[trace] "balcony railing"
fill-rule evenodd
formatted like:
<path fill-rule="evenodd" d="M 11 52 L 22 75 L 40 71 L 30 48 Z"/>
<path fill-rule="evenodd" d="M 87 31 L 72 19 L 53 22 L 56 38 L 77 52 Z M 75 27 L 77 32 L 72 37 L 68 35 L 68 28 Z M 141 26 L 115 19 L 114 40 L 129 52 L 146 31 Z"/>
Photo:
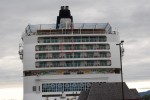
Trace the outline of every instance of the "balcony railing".
<path fill-rule="evenodd" d="M 87 40 L 89 39 L 84 40 L 86 39 L 82 40 L 50 40 L 46 39 L 42 39 L 37 41 L 39 42 L 37 43 L 53 43 L 66 42 L 106 42 L 106 39 L 101 39 L 97 40 L 93 39 Z"/>
<path fill-rule="evenodd" d="M 88 53 L 89 52 L 82 52 L 84 53 L 78 52 L 73 52 L 69 54 L 59 53 L 37 53 L 35 57 L 35 59 L 66 59 L 70 58 L 68 59 L 73 58 L 110 58 L 111 56 L 110 52 L 95 52 L 97 53 L 92 52 Z"/>
<path fill-rule="evenodd" d="M 45 62 L 43 65 L 43 61 L 41 65 L 41 62 L 36 62 L 36 68 L 42 68 L 55 67 L 87 67 L 100 66 L 111 66 L 111 61 L 110 60 L 106 60 L 108 61 L 97 63 L 92 62 L 94 63 L 83 63 L 85 64 L 81 63 L 77 63 L 79 64 L 75 63 L 77 64 L 73 63 L 74 62 L 70 63 L 72 62 L 68 63 L 66 62 L 65 64 L 61 64 L 58 62 L 55 64 L 53 64 L 53 61 L 50 65 L 48 62 Z"/>
<path fill-rule="evenodd" d="M 73 45 L 69 46 L 65 45 L 56 45 L 55 47 L 53 46 L 45 45 L 39 46 L 41 45 L 37 46 L 36 46 L 35 50 L 38 51 L 49 51 L 64 50 L 109 50 L 110 48 L 109 44 L 98 45 L 94 46 L 94 44 L 92 45 L 87 46 L 85 45 Z"/>
<path fill-rule="evenodd" d="M 38 43 L 57 43 L 61 42 L 59 43 L 64 42 L 106 42 L 107 40 L 106 36 L 93 37 L 87 36 L 89 37 L 67 37 L 69 38 L 63 37 L 60 38 L 56 37 L 55 38 L 49 37 L 39 37 L 38 39 Z"/>
<path fill-rule="evenodd" d="M 48 32 L 44 31 L 46 32 L 43 31 L 43 32 L 39 30 L 37 33 L 37 35 L 62 35 L 75 34 L 73 35 L 80 34 L 104 34 L 107 32 L 103 31 L 94 29 L 95 30 L 91 29 L 93 30 L 84 31 L 86 30 L 77 29 L 75 30 L 60 30 L 54 31 L 52 30 Z"/>

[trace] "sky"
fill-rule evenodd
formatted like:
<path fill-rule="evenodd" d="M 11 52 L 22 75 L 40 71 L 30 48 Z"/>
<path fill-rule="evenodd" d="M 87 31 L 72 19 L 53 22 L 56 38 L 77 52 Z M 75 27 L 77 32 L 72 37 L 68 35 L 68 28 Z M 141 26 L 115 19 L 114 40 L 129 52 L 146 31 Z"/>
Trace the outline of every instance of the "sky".
<path fill-rule="evenodd" d="M 120 39 L 125 41 L 124 43 L 125 53 L 123 59 L 123 70 L 124 80 L 130 88 L 137 88 L 138 91 L 143 91 L 150 90 L 150 44 L 149 46 L 150 40 L 150 12 L 149 14 L 150 8 L 150 0 L 0 0 L 0 47 L 0 100 L 22 100 L 23 90 L 23 78 L 22 72 L 23 66 L 18 54 L 19 44 L 21 41 L 21 35 L 24 31 L 26 26 L 29 24 L 55 24 L 56 20 L 56 16 L 58 16 L 58 12 L 61 6 L 69 5 L 70 7 L 71 13 L 74 18 L 74 23 L 105 23 L 109 22 L 113 29 L 114 30 L 118 30 L 120 35 Z"/>

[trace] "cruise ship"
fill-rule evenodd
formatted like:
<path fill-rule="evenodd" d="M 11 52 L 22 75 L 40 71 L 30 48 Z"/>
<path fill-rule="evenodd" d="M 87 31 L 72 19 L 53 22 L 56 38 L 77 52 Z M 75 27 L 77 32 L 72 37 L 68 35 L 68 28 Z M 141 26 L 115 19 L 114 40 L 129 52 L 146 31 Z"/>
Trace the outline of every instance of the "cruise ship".
<path fill-rule="evenodd" d="M 92 83 L 113 82 L 121 82 L 121 75 L 120 52 L 120 48 L 116 44 L 120 43 L 119 35 L 117 31 L 113 31 L 109 23 L 73 23 L 73 17 L 70 10 L 69 11 L 69 6 L 61 6 L 59 11 L 59 15 L 57 18 L 56 24 L 47 24 L 29 25 L 25 28 L 25 32 L 22 35 L 22 42 L 19 46 L 19 53 L 23 63 L 23 81 L 24 95 L 23 100 L 70 100 L 71 97 L 72 100 L 76 100 L 81 91 L 85 91 L 89 89 Z"/>

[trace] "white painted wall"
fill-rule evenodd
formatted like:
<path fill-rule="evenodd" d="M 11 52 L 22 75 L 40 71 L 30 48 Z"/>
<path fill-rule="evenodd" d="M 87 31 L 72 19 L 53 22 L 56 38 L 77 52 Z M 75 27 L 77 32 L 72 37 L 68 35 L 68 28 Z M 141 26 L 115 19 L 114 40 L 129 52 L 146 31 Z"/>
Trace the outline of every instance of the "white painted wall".
<path fill-rule="evenodd" d="M 82 82 L 121 82 L 121 75 L 119 74 L 84 74 L 80 75 L 54 75 L 36 76 L 28 76 L 24 77 L 24 100 L 33 100 L 34 97 L 34 100 L 45 100 L 45 98 L 42 99 L 42 94 L 48 94 L 46 93 L 38 92 L 33 92 L 32 89 L 33 86 L 41 86 L 42 83 L 59 83 Z M 23 65 L 24 71 L 29 70 L 37 70 L 42 68 L 35 68 L 35 61 L 36 63 L 35 55 L 36 51 L 35 50 L 35 46 L 38 45 L 37 40 L 37 38 L 38 36 L 33 35 L 35 36 L 23 36 L 24 43 L 23 50 L 24 50 L 23 55 Z M 104 67 L 100 67 L 103 68 L 120 68 L 120 59 L 119 46 L 115 45 L 118 43 L 119 43 L 119 36 L 114 34 L 106 34 L 107 38 L 107 42 L 106 43 L 110 44 L 111 60 L 112 65 L 110 66 Z M 86 43 L 84 42 L 83 44 L 93 44 L 95 43 Z M 67 44 L 73 44 L 71 43 L 64 43 Z M 77 44 L 82 44 L 82 43 L 81 42 Z M 36 81 L 38 79 L 41 81 Z M 54 44 L 58 44 L 60 43 L 56 43 Z M 46 43 L 41 43 L 44 44 Z M 95 57 L 94 59 L 96 59 Z M 44 69 L 43 67 L 42 69 Z"/>
<path fill-rule="evenodd" d="M 37 92 L 33 92 L 32 89 L 33 86 L 41 86 L 42 83 L 64 83 L 79 82 L 121 82 L 121 78 L 120 76 L 122 75 L 118 74 L 88 74 L 84 75 L 86 74 L 82 74 L 80 75 L 52 75 L 36 76 L 30 76 L 24 77 L 24 93 L 35 93 Z M 38 80 L 40 81 L 37 81 Z"/>

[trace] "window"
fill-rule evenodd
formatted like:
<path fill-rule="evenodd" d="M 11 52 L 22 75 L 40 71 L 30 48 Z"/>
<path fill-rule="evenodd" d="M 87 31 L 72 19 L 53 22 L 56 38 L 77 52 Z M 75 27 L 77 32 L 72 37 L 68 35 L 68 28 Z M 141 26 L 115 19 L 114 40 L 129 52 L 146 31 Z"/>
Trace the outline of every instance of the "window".
<path fill-rule="evenodd" d="M 93 66 L 94 65 L 94 61 L 90 60 L 91 61 L 87 61 L 87 66 Z"/>
<path fill-rule="evenodd" d="M 99 47 L 101 49 L 106 49 L 106 45 L 104 44 L 100 44 Z"/>
<path fill-rule="evenodd" d="M 95 37 L 90 37 L 90 42 L 96 42 L 97 40 L 97 38 Z"/>
<path fill-rule="evenodd" d="M 100 57 L 107 57 L 107 53 L 105 52 L 100 52 Z"/>
<path fill-rule="evenodd" d="M 89 37 L 82 37 L 82 42 L 89 42 Z"/>
<path fill-rule="evenodd" d="M 67 53 L 66 56 L 66 58 L 73 58 L 72 53 Z"/>
<path fill-rule="evenodd" d="M 74 64 L 75 67 L 77 67 L 81 65 L 81 61 L 75 61 Z"/>
<path fill-rule="evenodd" d="M 55 59 L 59 58 L 59 53 L 53 53 L 52 56 L 53 59 Z"/>
<path fill-rule="evenodd" d="M 47 62 L 39 62 L 39 67 L 46 67 L 47 66 Z"/>
<path fill-rule="evenodd" d="M 81 82 L 77 83 L 46 83 L 42 84 L 42 92 L 55 92 L 70 91 L 85 91 L 89 89 L 92 83 L 86 82 Z"/>
<path fill-rule="evenodd" d="M 72 37 L 65 37 L 64 40 L 64 42 L 72 42 Z"/>
<path fill-rule="evenodd" d="M 52 48 L 52 50 L 59 50 L 59 46 L 57 45 L 53 45 Z"/>
<path fill-rule="evenodd" d="M 81 37 L 74 37 L 73 41 L 74 39 L 74 42 L 81 42 Z"/>
<path fill-rule="evenodd" d="M 88 50 L 93 49 L 93 45 L 86 45 L 86 49 Z"/>
<path fill-rule="evenodd" d="M 46 59 L 46 53 L 40 53 L 39 55 L 39 59 Z"/>
<path fill-rule="evenodd" d="M 93 52 L 87 52 L 87 57 L 89 58 L 93 58 L 94 54 Z"/>
<path fill-rule="evenodd" d="M 60 66 L 60 62 L 56 61 L 55 62 L 51 62 L 53 63 L 53 67 L 59 67 Z"/>
<path fill-rule="evenodd" d="M 33 86 L 32 89 L 34 91 L 36 91 L 36 86 Z"/>
<path fill-rule="evenodd" d="M 102 60 L 101 62 L 100 60 L 100 65 L 103 66 L 111 66 L 111 61 L 109 60 Z"/>
<path fill-rule="evenodd" d="M 74 58 L 80 58 L 80 54 L 82 53 L 79 52 L 75 52 L 74 54 Z"/>
<path fill-rule="evenodd" d="M 106 36 L 99 36 L 99 42 L 106 42 Z"/>
<path fill-rule="evenodd" d="M 100 62 L 101 67 L 102 66 L 106 66 L 107 65 L 107 61 L 105 60 L 101 61 Z"/>
<path fill-rule="evenodd" d="M 81 50 L 81 46 L 79 45 L 75 45 L 74 48 L 76 50 Z"/>
<path fill-rule="evenodd" d="M 64 86 L 64 91 L 70 91 L 70 83 L 65 83 Z"/>
<path fill-rule="evenodd" d="M 40 90 L 40 85 L 39 87 L 39 92 Z"/>
<path fill-rule="evenodd" d="M 50 42 L 50 38 L 49 37 L 45 37 L 43 38 L 44 42 L 45 43 L 49 43 Z"/>
<path fill-rule="evenodd" d="M 65 50 L 71 50 L 72 49 L 72 45 L 65 45 Z"/>
<path fill-rule="evenodd" d="M 46 46 L 44 45 L 40 45 L 39 47 L 39 51 L 45 51 L 46 50 Z"/>
<path fill-rule="evenodd" d="M 53 43 L 54 43 L 58 42 L 58 38 L 54 37 L 52 37 L 50 42 Z"/>
<path fill-rule="evenodd" d="M 66 61 L 66 66 L 69 67 L 73 67 L 73 62 L 71 61 Z"/>
<path fill-rule="evenodd" d="M 57 91 L 59 91 L 63 92 L 63 84 L 62 83 L 58 83 L 57 86 Z"/>

